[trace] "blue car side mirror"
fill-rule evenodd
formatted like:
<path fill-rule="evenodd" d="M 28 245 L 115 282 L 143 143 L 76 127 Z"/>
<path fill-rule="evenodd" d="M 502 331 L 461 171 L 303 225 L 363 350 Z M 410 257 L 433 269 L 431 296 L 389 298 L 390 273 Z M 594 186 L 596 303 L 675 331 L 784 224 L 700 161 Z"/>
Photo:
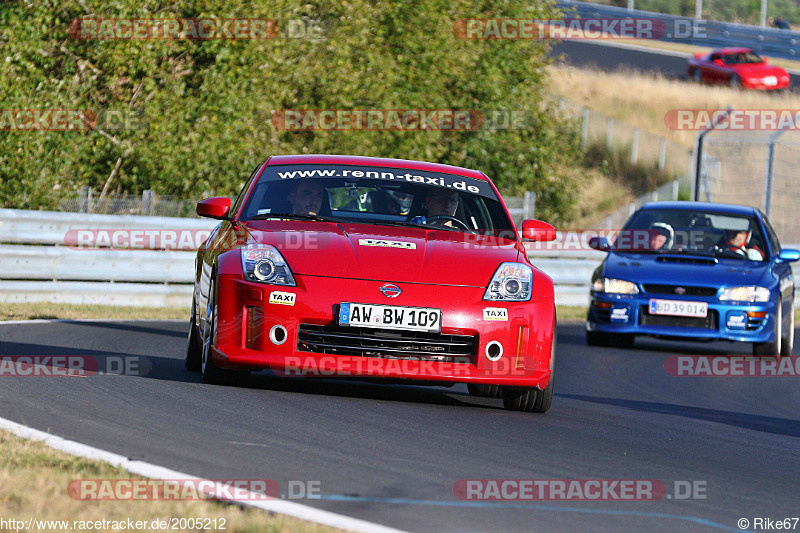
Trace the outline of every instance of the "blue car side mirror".
<path fill-rule="evenodd" d="M 793 249 L 782 249 L 778 255 L 778 259 L 782 262 L 792 262 L 800 260 L 800 251 Z"/>
<path fill-rule="evenodd" d="M 588 246 L 593 249 L 601 251 L 610 251 L 610 245 L 607 239 L 603 237 L 591 237 L 588 242 Z"/>

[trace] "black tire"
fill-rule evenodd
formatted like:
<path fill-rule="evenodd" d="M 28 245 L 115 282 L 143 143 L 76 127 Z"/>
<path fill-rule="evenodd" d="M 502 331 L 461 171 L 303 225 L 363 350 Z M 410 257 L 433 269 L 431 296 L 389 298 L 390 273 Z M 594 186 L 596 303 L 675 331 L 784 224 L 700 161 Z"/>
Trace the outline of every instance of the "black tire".
<path fill-rule="evenodd" d="M 548 384 L 544 390 L 539 390 L 534 388 L 524 389 L 512 389 L 506 388 L 502 389 L 502 395 L 504 406 L 507 410 L 531 412 L 543 414 L 551 408 L 554 390 L 554 372 L 556 348 L 556 330 L 554 325 L 553 332 L 553 338 L 551 350 L 551 360 L 550 364 L 551 372 L 550 378 Z"/>
<path fill-rule="evenodd" d="M 187 345 L 185 360 L 185 365 L 186 369 L 192 372 L 200 372 L 202 367 L 202 350 L 198 340 L 196 321 L 196 307 L 194 298 L 193 298 Z"/>
<path fill-rule="evenodd" d="M 762 357 L 766 357 L 770 356 L 780 358 L 782 354 L 782 342 L 783 338 L 782 323 L 782 305 L 779 301 L 775 319 L 775 325 L 774 338 L 772 342 L 754 343 L 753 346 L 753 352 L 754 356 Z"/>
<path fill-rule="evenodd" d="M 470 396 L 492 398 L 498 398 L 502 397 L 502 392 L 500 387 L 496 385 L 477 384 L 473 383 L 468 383 L 467 385 Z"/>
<path fill-rule="evenodd" d="M 789 321 L 789 326 L 786 330 L 782 340 L 780 355 L 784 356 L 791 356 L 793 351 L 794 335 L 795 324 L 794 309 L 792 309 L 791 314 Z M 794 301 L 794 298 L 791 299 Z"/>
<path fill-rule="evenodd" d="M 741 87 L 741 81 L 738 75 L 734 74 L 733 73 L 729 79 L 729 84 L 731 88 L 737 89 Z"/>
<path fill-rule="evenodd" d="M 215 273 L 212 275 L 206 309 L 206 326 L 203 331 L 203 339 L 201 363 L 201 370 L 203 382 L 208 384 L 221 385 L 231 385 L 237 383 L 238 379 L 243 376 L 249 374 L 249 372 L 239 372 L 221 369 L 215 365 L 213 359 L 210 355 L 211 346 L 215 341 L 217 322 L 217 301 Z"/>
<path fill-rule="evenodd" d="M 702 71 L 699 69 L 693 69 L 691 73 L 691 77 L 694 82 L 697 83 L 702 83 L 703 81 Z"/>

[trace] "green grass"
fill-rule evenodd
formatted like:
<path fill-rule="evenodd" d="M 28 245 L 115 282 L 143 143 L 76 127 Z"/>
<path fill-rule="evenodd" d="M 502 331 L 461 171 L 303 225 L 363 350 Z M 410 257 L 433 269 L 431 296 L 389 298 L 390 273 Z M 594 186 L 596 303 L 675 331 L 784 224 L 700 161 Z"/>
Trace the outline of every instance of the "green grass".
<path fill-rule="evenodd" d="M 0 320 L 60 319 L 184 319 L 188 321 L 190 312 L 189 305 L 185 308 L 153 308 L 94 305 L 57 304 L 43 302 L 45 303 L 16 304 L 0 303 Z"/>
<path fill-rule="evenodd" d="M 144 479 L 105 463 L 73 456 L 53 449 L 40 442 L 23 439 L 5 431 L 0 431 L 0 447 L 4 451 L 0 456 L 0 516 L 5 519 L 26 520 L 30 519 L 68 521 L 68 526 L 57 531 L 82 531 L 73 521 L 146 521 L 151 524 L 154 519 L 164 520 L 171 518 L 203 518 L 225 520 L 225 531 L 233 533 L 283 532 L 328 533 L 340 530 L 277 514 L 205 500 L 159 500 L 147 501 L 135 500 L 85 501 L 71 498 L 67 490 L 71 481 L 82 480 Z M 31 531 L 48 531 L 35 528 Z M 175 531 L 189 531 L 184 528 Z"/>

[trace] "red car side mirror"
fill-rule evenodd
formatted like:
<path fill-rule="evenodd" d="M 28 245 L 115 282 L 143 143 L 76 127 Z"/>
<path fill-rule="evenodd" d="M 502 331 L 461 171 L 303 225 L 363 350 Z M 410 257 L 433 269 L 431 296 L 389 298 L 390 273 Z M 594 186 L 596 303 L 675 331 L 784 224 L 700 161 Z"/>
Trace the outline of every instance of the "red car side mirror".
<path fill-rule="evenodd" d="M 524 220 L 522 226 L 522 238 L 538 242 L 546 242 L 555 240 L 557 236 L 555 227 L 543 221 L 535 220 Z"/>
<path fill-rule="evenodd" d="M 225 219 L 231 207 L 231 202 L 230 198 L 224 197 L 211 197 L 198 202 L 196 209 L 197 214 L 202 217 L 217 219 Z"/>

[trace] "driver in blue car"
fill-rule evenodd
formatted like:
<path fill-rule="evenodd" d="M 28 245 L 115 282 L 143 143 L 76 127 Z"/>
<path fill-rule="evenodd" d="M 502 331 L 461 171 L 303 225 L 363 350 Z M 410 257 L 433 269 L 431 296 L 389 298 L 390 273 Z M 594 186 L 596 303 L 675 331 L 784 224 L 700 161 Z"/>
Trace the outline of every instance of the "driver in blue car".
<path fill-rule="evenodd" d="M 442 226 L 453 227 L 453 220 L 459 204 L 459 196 L 457 191 L 440 189 L 432 189 L 426 194 L 424 205 L 427 212 L 427 216 L 418 216 L 413 218 L 410 222 L 420 224 L 430 224 Z"/>
<path fill-rule="evenodd" d="M 763 252 L 756 246 L 749 247 L 752 232 L 748 230 L 728 230 L 726 233 L 726 247 L 728 251 L 731 251 L 749 259 L 759 261 L 763 260 L 764 256 Z"/>

